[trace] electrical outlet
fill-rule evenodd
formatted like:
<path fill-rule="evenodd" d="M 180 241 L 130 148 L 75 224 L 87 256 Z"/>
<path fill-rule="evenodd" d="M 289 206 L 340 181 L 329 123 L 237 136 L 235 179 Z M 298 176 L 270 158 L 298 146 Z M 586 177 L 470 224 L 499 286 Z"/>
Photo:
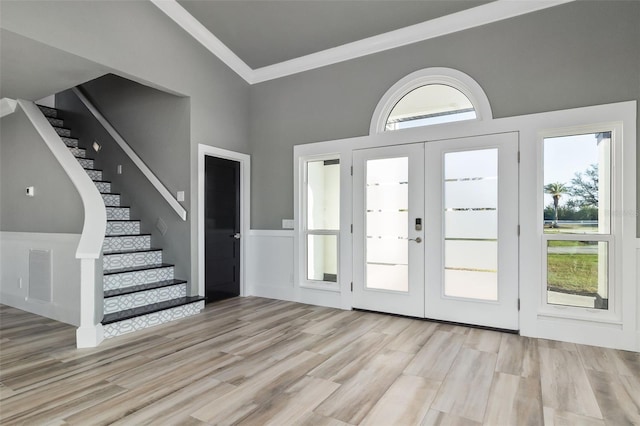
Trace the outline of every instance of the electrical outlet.
<path fill-rule="evenodd" d="M 282 228 L 285 229 L 294 229 L 294 224 L 295 224 L 293 219 L 283 219 L 282 222 Z"/>

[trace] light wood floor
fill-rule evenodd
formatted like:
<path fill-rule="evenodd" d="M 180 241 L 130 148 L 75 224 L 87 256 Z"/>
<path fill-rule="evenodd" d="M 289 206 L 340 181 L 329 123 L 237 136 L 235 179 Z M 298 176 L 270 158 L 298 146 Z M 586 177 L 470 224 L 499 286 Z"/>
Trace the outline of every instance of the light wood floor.
<path fill-rule="evenodd" d="M 346 424 L 387 425 L 441 424 L 445 425 L 640 424 L 640 354 L 520 337 L 515 335 L 364 312 L 339 310 L 252 297 L 232 299 L 208 306 L 201 315 L 110 340 L 95 349 L 75 350 L 75 328 L 5 306 L 0 306 L 0 424 L 137 424 L 342 425 Z"/>

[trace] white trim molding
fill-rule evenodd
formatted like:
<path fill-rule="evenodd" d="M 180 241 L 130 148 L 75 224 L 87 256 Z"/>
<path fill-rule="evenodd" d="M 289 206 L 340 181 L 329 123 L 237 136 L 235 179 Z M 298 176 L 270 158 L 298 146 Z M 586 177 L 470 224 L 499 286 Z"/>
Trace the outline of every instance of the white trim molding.
<path fill-rule="evenodd" d="M 124 139 L 102 114 L 91 102 L 77 86 L 71 89 L 82 103 L 110 135 L 125 153 L 132 161 L 160 194 L 175 211 L 183 221 L 187 221 L 187 213 L 184 208 L 144 162 L 127 143 Z"/>
<path fill-rule="evenodd" d="M 186 10 L 175 0 L 149 0 L 183 29 L 213 54 L 228 66 L 248 83 L 252 84 L 254 79 L 254 71 L 241 59 Z"/>
<path fill-rule="evenodd" d="M 398 81 L 382 96 L 373 113 L 370 128 L 370 134 L 381 133 L 385 131 L 387 120 L 392 110 L 399 100 L 410 92 L 420 87 L 431 84 L 442 84 L 455 88 L 465 95 L 473 105 L 476 115 L 476 120 L 488 120 L 493 118 L 491 107 L 485 92 L 473 78 L 462 72 L 454 69 L 441 67 L 432 67 L 413 72 Z"/>
<path fill-rule="evenodd" d="M 484 135 L 519 132 L 520 157 L 518 186 L 520 238 L 519 257 L 520 333 L 524 336 L 557 340 L 619 349 L 640 351 L 640 293 L 637 285 L 640 274 L 640 243 L 636 237 L 637 206 L 636 201 L 636 122 L 637 101 L 617 103 L 503 118 L 461 121 L 451 125 L 436 125 L 336 140 L 294 146 L 294 212 L 296 223 L 296 245 L 300 244 L 299 237 L 302 169 L 300 165 L 304 158 L 329 154 L 340 154 L 343 176 L 349 176 L 353 150 L 384 146 L 430 142 Z M 602 318 L 583 318 L 550 316 L 541 311 L 541 286 L 546 286 L 542 277 L 543 261 L 540 248 L 541 244 L 539 197 L 542 193 L 538 179 L 541 165 L 538 153 L 541 132 L 552 129 L 571 128 L 602 125 L 607 123 L 621 123 L 623 131 L 621 161 L 621 189 L 618 215 L 622 215 L 621 229 L 615 235 L 621 245 L 616 257 L 616 282 L 621 302 L 621 317 L 615 322 Z M 294 300 L 320 305 L 330 302 L 345 309 L 351 309 L 351 293 L 348 288 L 353 274 L 352 238 L 350 232 L 343 232 L 340 251 L 342 294 L 302 288 L 298 285 L 292 285 L 291 293 Z M 348 227 L 353 217 L 353 207 L 350 201 L 353 189 L 348 178 L 341 187 L 341 224 Z M 301 259 L 295 258 L 294 270 L 299 271 Z M 261 296 L 278 297 L 276 292 Z"/>
<path fill-rule="evenodd" d="M 403 28 L 356 41 L 279 63 L 255 69 L 251 68 L 181 6 L 174 0 L 150 0 L 157 7 L 206 48 L 250 84 L 254 84 L 287 76 L 407 45 L 526 14 L 571 2 L 576 0 L 498 0 L 479 6 Z"/>
<path fill-rule="evenodd" d="M 198 236 L 198 251 L 197 255 L 198 263 L 197 267 L 198 275 L 198 295 L 205 296 L 205 216 L 204 212 L 205 200 L 205 157 L 210 156 L 240 162 L 240 227 L 241 231 L 240 274 L 240 296 L 248 295 L 246 282 L 247 274 L 247 263 L 250 241 L 249 235 L 250 213 L 250 172 L 251 168 L 250 155 L 236 152 L 203 144 L 198 144 L 198 171 L 197 182 L 198 218 L 197 222 Z"/>

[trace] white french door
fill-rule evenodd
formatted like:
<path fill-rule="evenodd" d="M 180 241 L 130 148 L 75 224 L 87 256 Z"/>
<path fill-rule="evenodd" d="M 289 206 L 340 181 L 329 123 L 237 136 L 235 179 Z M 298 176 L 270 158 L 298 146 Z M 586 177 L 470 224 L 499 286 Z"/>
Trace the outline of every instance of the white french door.
<path fill-rule="evenodd" d="M 517 134 L 511 133 L 354 151 L 354 283 L 353 306 L 357 308 L 508 329 L 518 329 L 518 195 Z"/>
<path fill-rule="evenodd" d="M 414 229 L 416 221 L 423 218 L 424 200 L 424 144 L 412 144 L 354 151 L 354 244 L 354 272 L 353 307 L 418 317 L 424 317 L 424 231 Z"/>

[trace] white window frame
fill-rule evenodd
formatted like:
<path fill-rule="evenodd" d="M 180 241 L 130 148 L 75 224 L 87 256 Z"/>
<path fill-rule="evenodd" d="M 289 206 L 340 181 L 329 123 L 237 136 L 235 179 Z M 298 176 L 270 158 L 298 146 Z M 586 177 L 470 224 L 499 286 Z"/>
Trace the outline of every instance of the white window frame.
<path fill-rule="evenodd" d="M 521 115 L 494 119 L 485 95 L 486 106 L 477 107 L 478 119 L 389 131 L 384 130 L 388 114 L 395 103 L 407 91 L 398 88 L 411 82 L 411 75 L 404 78 L 390 89 L 380 101 L 372 118 L 369 135 L 297 145 L 293 149 L 294 173 L 294 216 L 295 220 L 294 247 L 294 282 L 288 297 L 299 302 L 348 309 L 352 308 L 352 295 L 350 285 L 353 278 L 353 239 L 348 227 L 353 222 L 352 196 L 353 190 L 350 172 L 353 151 L 359 149 L 461 138 L 498 133 L 518 132 L 520 141 L 519 192 L 519 257 L 520 333 L 524 336 L 549 339 L 622 349 L 640 351 L 640 293 L 638 286 L 640 246 L 636 237 L 637 204 L 636 199 L 637 100 Z M 584 315 L 574 315 L 570 309 L 559 308 L 543 309 L 543 286 L 546 291 L 546 259 L 542 252 L 543 232 L 541 217 L 544 203 L 543 187 L 542 138 L 558 134 L 563 130 L 573 134 L 581 128 L 611 129 L 612 123 L 621 143 L 616 144 L 617 157 L 612 157 L 612 169 L 618 173 L 616 194 L 612 194 L 612 205 L 620 209 L 611 217 L 622 225 L 613 229 L 615 246 L 610 249 L 616 261 L 608 267 L 615 275 L 610 284 L 616 286 L 609 302 L 613 304 L 614 314 L 610 310 Z M 340 290 L 326 291 L 304 286 L 304 258 L 301 222 L 303 160 L 310 158 L 323 158 L 339 156 L 341 163 L 340 218 L 341 225 L 338 280 Z"/>
<path fill-rule="evenodd" d="M 380 100 L 373 114 L 370 126 L 370 134 L 382 133 L 386 131 L 386 126 L 389 115 L 397 103 L 407 94 L 420 87 L 432 84 L 439 84 L 446 85 L 458 90 L 466 96 L 472 104 L 477 118 L 463 121 L 481 121 L 493 118 L 491 106 L 485 93 L 477 82 L 468 75 L 455 69 L 440 67 L 433 67 L 424 69 L 411 73 L 400 80 L 389 89 Z M 450 125 L 453 123 L 442 123 L 423 127 Z M 394 133 L 406 129 L 393 130 Z"/>
<path fill-rule="evenodd" d="M 342 162 L 339 154 L 324 155 L 304 157 L 300 159 L 301 170 L 302 174 L 301 191 L 300 219 L 299 220 L 301 232 L 301 246 L 299 251 L 302 255 L 300 266 L 300 271 L 301 275 L 299 281 L 301 287 L 321 290 L 336 291 L 340 291 L 341 274 L 340 271 L 340 237 L 342 225 L 342 219 L 340 223 L 338 230 L 329 230 L 325 229 L 315 230 L 309 230 L 307 222 L 308 214 L 308 164 L 311 162 L 333 160 L 338 160 L 342 165 Z M 311 235 L 331 235 L 336 237 L 336 248 L 337 278 L 336 282 L 317 280 L 309 280 L 308 275 L 308 237 Z M 340 179 L 342 183 L 342 175 Z"/>
<path fill-rule="evenodd" d="M 611 132 L 610 153 L 610 229 L 608 234 L 553 234 L 545 233 L 543 216 L 544 204 L 544 196 L 539 197 L 539 231 L 541 238 L 542 279 L 540 288 L 541 292 L 539 315 L 562 318 L 602 322 L 621 325 L 622 318 L 621 311 L 621 292 L 622 279 L 617 272 L 622 270 L 622 265 L 616 254 L 622 251 L 621 243 L 623 239 L 621 234 L 622 226 L 622 216 L 613 213 L 622 210 L 622 175 L 623 171 L 622 162 L 622 122 L 617 122 L 544 130 L 539 133 L 538 147 L 539 151 L 539 191 L 542 192 L 544 175 L 544 140 L 550 138 Z M 549 241 L 561 241 L 582 241 L 607 242 L 608 251 L 607 258 L 608 302 L 608 309 L 598 309 L 548 303 L 547 289 L 548 283 L 547 278 L 547 246 Z"/>

